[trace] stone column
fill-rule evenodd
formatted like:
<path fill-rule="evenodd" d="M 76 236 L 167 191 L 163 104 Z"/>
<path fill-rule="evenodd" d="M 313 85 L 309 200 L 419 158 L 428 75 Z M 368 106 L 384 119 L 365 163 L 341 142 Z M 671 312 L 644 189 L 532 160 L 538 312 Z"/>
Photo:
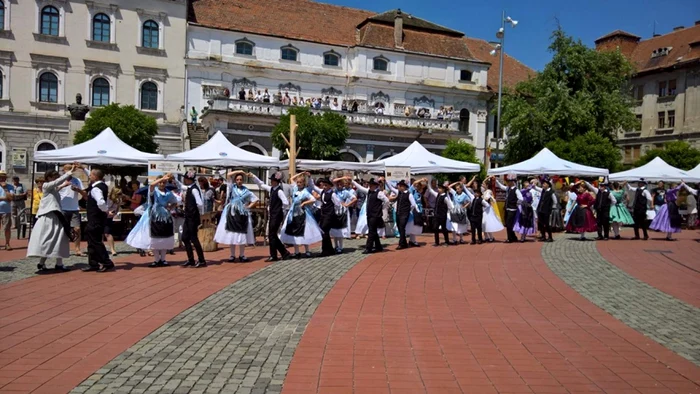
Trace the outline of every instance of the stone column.
<path fill-rule="evenodd" d="M 486 166 L 488 163 L 488 157 L 485 161 L 485 154 L 486 152 L 485 147 L 488 140 L 487 129 L 486 127 L 487 113 L 485 109 L 480 109 L 476 111 L 476 120 L 475 124 L 476 126 L 475 130 L 470 130 L 473 136 L 473 142 L 475 146 L 476 150 L 476 155 L 478 159 L 482 161 Z"/>
<path fill-rule="evenodd" d="M 369 144 L 369 145 L 366 146 L 366 153 L 365 162 L 368 163 L 374 160 L 374 145 Z"/>
<path fill-rule="evenodd" d="M 69 123 L 69 141 L 70 145 L 73 145 L 73 141 L 76 133 L 84 126 L 85 122 L 84 120 L 71 120 Z"/>

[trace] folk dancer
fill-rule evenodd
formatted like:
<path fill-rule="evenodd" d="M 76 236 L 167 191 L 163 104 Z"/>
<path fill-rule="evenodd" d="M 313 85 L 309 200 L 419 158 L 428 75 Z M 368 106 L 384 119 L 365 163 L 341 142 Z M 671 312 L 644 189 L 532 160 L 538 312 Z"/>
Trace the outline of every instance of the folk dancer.
<path fill-rule="evenodd" d="M 570 219 L 572 213 L 576 205 L 577 194 L 575 193 L 576 187 L 575 183 L 571 183 L 568 188 L 566 192 L 566 203 L 567 201 L 564 219 L 564 226 L 567 226 Z"/>
<path fill-rule="evenodd" d="M 532 188 L 529 181 L 525 180 L 523 184 L 524 187 L 520 190 L 523 199 L 519 207 L 516 217 L 516 221 L 513 230 L 517 233 L 521 233 L 520 242 L 522 243 L 526 241 L 526 237 L 529 235 L 535 234 L 535 218 L 533 204 Z"/>
<path fill-rule="evenodd" d="M 611 207 L 617 204 L 617 201 L 613 194 L 609 191 L 607 182 L 601 182 L 598 189 L 588 182 L 584 180 L 585 186 L 596 195 L 594 206 L 596 213 L 597 234 L 598 234 L 597 240 L 609 240 L 610 218 Z"/>
<path fill-rule="evenodd" d="M 658 214 L 659 210 L 666 204 L 665 193 L 666 193 L 665 184 L 663 181 L 657 181 L 657 187 L 652 191 L 653 203 L 654 211 Z"/>
<path fill-rule="evenodd" d="M 463 237 L 469 230 L 469 224 L 471 219 L 468 215 L 468 208 L 469 204 L 473 198 L 473 194 L 470 193 L 461 182 L 456 182 L 448 186 L 448 187 L 453 203 L 453 208 L 449 213 L 453 234 L 453 243 L 465 244 Z"/>
<path fill-rule="evenodd" d="M 487 242 L 494 242 L 495 239 L 493 234 L 504 229 L 503 223 L 498 214 L 498 209 L 496 200 L 493 196 L 493 192 L 489 189 L 483 190 L 482 198 L 490 205 L 484 211 L 482 222 L 482 231 Z"/>
<path fill-rule="evenodd" d="M 440 246 L 440 232 L 444 236 L 445 244 L 450 245 L 454 244 L 449 239 L 448 233 L 452 227 L 448 217 L 448 212 L 454 208 L 454 205 L 446 194 L 447 186 L 446 184 L 439 184 L 437 191 L 433 190 L 430 184 L 427 188 L 428 192 L 435 200 L 435 208 L 434 225 L 433 229 L 435 242 L 433 246 Z"/>
<path fill-rule="evenodd" d="M 590 193 L 585 190 L 583 183 L 579 182 L 576 194 L 576 203 L 566 228 L 567 231 L 581 234 L 580 235 L 580 240 L 585 240 L 585 232 L 597 232 L 597 227 L 596 223 L 591 206 L 594 202 L 594 198 Z"/>
<path fill-rule="evenodd" d="M 561 217 L 560 213 L 557 209 L 558 205 L 558 200 L 556 195 L 551 186 L 551 181 L 546 177 L 541 181 L 542 187 L 534 186 L 534 189 L 540 193 L 540 199 L 537 208 L 537 212 L 538 228 L 541 234 L 540 241 L 547 242 L 553 242 L 551 220 L 551 216 L 554 215 Z"/>
<path fill-rule="evenodd" d="M 258 198 L 243 184 L 245 175 L 251 176 L 252 174 L 239 170 L 228 173 L 228 178 L 234 180 L 227 185 L 225 199 L 226 203 L 214 237 L 214 240 L 218 243 L 230 246 L 230 256 L 227 262 L 236 262 L 236 245 L 240 246 L 238 257 L 242 264 L 250 261 L 245 255 L 245 249 L 246 245 L 255 245 L 255 238 L 253 230 L 251 210 L 258 204 Z"/>
<path fill-rule="evenodd" d="M 477 244 L 477 237 L 478 239 L 478 245 L 483 243 L 482 229 L 484 212 L 490 208 L 490 204 L 482 198 L 482 192 L 480 187 L 474 188 L 474 193 L 472 196 L 471 192 L 467 191 L 469 195 L 470 200 L 467 204 L 467 213 L 471 226 L 471 245 Z"/>
<path fill-rule="evenodd" d="M 673 241 L 672 234 L 681 232 L 681 228 L 682 218 L 679 212 L 678 206 L 676 203 L 679 190 L 682 188 L 682 184 L 667 190 L 664 192 L 665 202 L 657 211 L 656 215 L 649 227 L 653 230 L 666 233 L 666 241 Z"/>
<path fill-rule="evenodd" d="M 648 236 L 647 229 L 649 224 L 647 220 L 648 211 L 653 211 L 653 200 L 651 194 L 647 189 L 646 181 L 642 178 L 637 183 L 637 187 L 633 187 L 626 183 L 625 184 L 627 189 L 635 192 L 635 198 L 633 202 L 633 213 L 632 215 L 634 223 L 634 234 L 635 232 L 634 240 L 639 240 L 639 230 L 641 229 L 643 233 L 643 239 L 648 240 Z"/>
<path fill-rule="evenodd" d="M 301 173 L 292 178 L 297 182 L 293 189 L 291 206 L 280 232 L 280 238 L 283 243 L 293 245 L 295 251 L 293 257 L 300 258 L 301 256 L 299 249 L 300 244 L 304 246 L 306 257 L 312 257 L 308 247 L 314 243 L 322 241 L 323 237 L 322 231 L 310 210 L 310 206 L 314 204 L 316 200 L 308 189 L 305 174 Z"/>
<path fill-rule="evenodd" d="M 504 243 L 511 243 L 519 241 L 514 230 L 514 225 L 515 227 L 519 206 L 523 200 L 522 192 L 517 188 L 516 183 L 517 178 L 516 175 L 511 173 L 506 176 L 508 186 L 503 185 L 496 178 L 496 185 L 502 190 L 506 192 L 506 200 L 505 204 L 506 212 L 506 219 L 505 223 L 507 232 L 507 239 Z"/>
<path fill-rule="evenodd" d="M 269 193 L 268 210 L 268 235 L 269 253 L 270 255 L 266 261 L 269 262 L 279 261 L 278 254 L 285 260 L 291 256 L 280 239 L 278 234 L 281 226 L 286 216 L 284 212 L 289 206 L 289 201 L 286 196 L 286 194 L 281 185 L 283 178 L 282 172 L 275 172 L 270 177 L 270 185 L 267 185 L 254 175 L 252 177 L 253 181 L 263 190 Z"/>
<path fill-rule="evenodd" d="M 352 208 L 357 201 L 357 197 L 354 191 L 348 187 L 349 183 L 345 178 L 338 178 L 334 180 L 336 187 L 334 192 L 340 202 L 340 206 L 336 207 L 336 217 L 337 221 L 336 225 L 331 228 L 331 236 L 333 239 L 336 253 L 340 254 L 343 253 L 343 243 L 345 238 L 350 238 L 351 234 L 351 218 Z"/>
<path fill-rule="evenodd" d="M 377 228 L 384 228 L 384 223 L 382 213 L 382 208 L 384 204 L 388 204 L 389 200 L 386 196 L 383 191 L 379 190 L 379 184 L 373 177 L 369 182 L 369 189 L 358 187 L 358 190 L 367 194 L 366 202 L 365 203 L 366 207 L 365 211 L 367 219 L 368 231 L 368 237 L 363 254 L 368 254 L 383 251 Z M 353 183 L 356 187 L 360 185 Z"/>
<path fill-rule="evenodd" d="M 100 272 L 106 272 L 114 269 L 114 263 L 110 260 L 103 242 L 103 234 L 107 218 L 108 206 L 105 199 L 108 194 L 108 186 L 103 182 L 104 176 L 102 171 L 98 169 L 92 169 L 89 174 L 90 186 L 84 191 L 79 191 L 83 198 L 87 198 L 86 207 L 88 221 L 86 228 L 86 233 L 88 245 L 88 263 L 90 265 L 82 270 L 85 272 L 95 271 Z"/>
<path fill-rule="evenodd" d="M 337 251 L 333 246 L 331 231 L 333 227 L 337 227 L 336 222 L 336 209 L 342 207 L 341 202 L 333 189 L 331 182 L 326 178 L 321 178 L 317 181 L 322 187 L 317 187 L 314 183 L 313 179 L 309 175 L 309 185 L 312 190 L 319 194 L 320 208 L 320 219 L 319 224 L 323 233 L 322 240 L 322 246 L 321 257 L 333 256 Z"/>
<path fill-rule="evenodd" d="M 698 216 L 697 209 L 698 189 L 694 189 L 686 184 L 686 183 L 682 181 L 681 184 L 686 190 L 689 194 L 687 200 L 688 210 L 689 212 L 687 225 L 690 230 L 697 225 L 697 218 Z M 689 199 L 692 202 L 688 202 Z"/>
<path fill-rule="evenodd" d="M 412 213 L 418 209 L 413 194 L 409 192 L 407 183 L 403 180 L 400 180 L 397 184 L 397 188 L 392 198 L 396 203 L 396 219 L 399 236 L 399 243 L 397 250 L 406 249 L 409 245 L 406 236 L 406 229 Z"/>
<path fill-rule="evenodd" d="M 193 266 L 196 268 L 205 267 L 207 265 L 202 247 L 198 238 L 198 230 L 201 223 L 201 214 L 204 207 L 201 191 L 197 185 L 195 172 L 191 170 L 185 173 L 183 179 L 183 184 L 176 179 L 174 179 L 179 189 L 184 192 L 184 219 L 182 237 L 182 242 L 184 243 L 187 256 L 187 261 L 181 265 L 184 267 Z M 197 254 L 198 259 L 196 264 L 194 258 L 193 247 Z"/>

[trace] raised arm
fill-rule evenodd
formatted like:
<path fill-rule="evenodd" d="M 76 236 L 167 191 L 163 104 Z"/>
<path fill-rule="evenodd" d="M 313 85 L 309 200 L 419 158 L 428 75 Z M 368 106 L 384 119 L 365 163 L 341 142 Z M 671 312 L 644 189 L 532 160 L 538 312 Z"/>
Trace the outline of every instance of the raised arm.
<path fill-rule="evenodd" d="M 352 180 L 352 183 L 355 188 L 359 191 L 365 194 L 369 193 L 368 192 L 368 188 L 366 188 L 361 185 L 354 180 Z"/>
<path fill-rule="evenodd" d="M 414 212 L 419 212 L 419 210 L 414 197 L 412 193 L 409 193 L 409 201 L 411 206 L 411 210 L 416 211 Z"/>
<path fill-rule="evenodd" d="M 631 191 L 636 191 L 637 189 L 637 187 L 632 187 L 634 186 L 629 185 L 629 183 L 625 182 L 624 184 L 627 189 Z"/>
<path fill-rule="evenodd" d="M 66 186 L 63 185 L 72 174 L 72 171 L 67 171 L 60 177 L 53 181 L 44 183 L 42 189 L 44 193 L 50 192 L 60 186 L 65 187 L 70 186 L 70 182 Z"/>
<path fill-rule="evenodd" d="M 583 181 L 586 186 L 588 189 L 598 195 L 599 189 L 595 187 L 587 181 Z"/>
<path fill-rule="evenodd" d="M 431 186 L 430 183 L 427 183 L 426 186 L 428 191 L 432 197 L 437 197 L 438 195 L 437 191 L 434 191 Z"/>
<path fill-rule="evenodd" d="M 398 189 L 396 187 L 392 186 L 390 182 L 385 182 L 385 184 L 391 193 L 398 194 Z"/>
<path fill-rule="evenodd" d="M 248 175 L 252 178 L 254 183 L 261 189 L 267 192 L 270 192 L 272 188 L 259 179 L 255 174 L 249 173 Z"/>
<path fill-rule="evenodd" d="M 692 188 L 686 184 L 684 183 L 680 184 L 690 193 L 696 195 L 698 194 L 698 190 Z"/>
<path fill-rule="evenodd" d="M 496 185 L 499 189 L 503 191 L 507 191 L 508 189 L 508 187 L 507 186 L 502 184 L 498 179 L 494 178 Z"/>
<path fill-rule="evenodd" d="M 310 191 L 314 191 L 317 193 L 321 194 L 323 191 L 323 189 L 322 189 L 317 186 L 316 185 L 312 177 L 310 176 L 309 175 L 307 183 L 307 187 Z"/>

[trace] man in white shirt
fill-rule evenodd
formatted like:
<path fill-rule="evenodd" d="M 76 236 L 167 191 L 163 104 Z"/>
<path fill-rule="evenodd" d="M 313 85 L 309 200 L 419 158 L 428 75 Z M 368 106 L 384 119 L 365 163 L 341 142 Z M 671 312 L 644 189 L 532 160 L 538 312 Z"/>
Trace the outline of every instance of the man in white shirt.
<path fill-rule="evenodd" d="M 76 256 L 82 256 L 81 245 L 81 220 L 79 202 L 81 198 L 81 192 L 84 188 L 81 180 L 72 175 L 69 179 L 71 186 L 60 189 L 59 194 L 61 199 L 60 201 L 61 209 L 67 221 L 73 229 L 75 233 L 75 239 L 73 247 Z M 64 172 L 68 171 L 72 168 L 72 164 L 67 164 L 62 167 Z"/>
<path fill-rule="evenodd" d="M 516 187 L 517 176 L 514 174 L 508 174 L 506 178 L 507 180 L 508 186 L 501 184 L 500 181 L 496 180 L 497 187 L 506 192 L 506 200 L 505 204 L 506 212 L 506 221 L 507 239 L 504 243 L 511 243 L 519 241 L 514 231 L 515 220 L 518 210 L 518 206 L 522 203 L 523 199 L 521 191 Z"/>
<path fill-rule="evenodd" d="M 198 230 L 201 223 L 201 215 L 204 209 L 204 206 L 201 192 L 195 181 L 196 177 L 196 173 L 191 170 L 184 173 L 184 185 L 177 181 L 176 182 L 180 188 L 185 193 L 183 198 L 185 219 L 183 224 L 182 241 L 185 246 L 188 260 L 181 266 L 193 266 L 196 268 L 204 267 L 207 265 L 201 244 L 198 238 Z M 197 262 L 194 261 L 193 247 L 197 254 Z"/>
<path fill-rule="evenodd" d="M 648 240 L 648 235 L 647 230 L 649 223 L 647 219 L 647 211 L 653 210 L 653 200 L 651 194 L 647 188 L 646 182 L 644 179 L 640 179 L 637 183 L 637 187 L 633 187 L 626 183 L 628 189 L 635 192 L 635 196 L 633 204 L 633 212 L 632 214 L 634 222 L 634 231 L 635 235 L 633 239 L 640 240 L 639 231 L 642 228 L 644 240 Z"/>
<path fill-rule="evenodd" d="M 104 176 L 102 171 L 98 169 L 94 169 L 89 173 L 90 186 L 85 191 L 81 190 L 78 193 L 87 200 L 86 209 L 88 220 L 86 228 L 86 236 L 88 244 L 88 267 L 83 269 L 84 272 L 96 271 L 99 272 L 106 272 L 114 269 L 114 263 L 110 260 L 103 241 L 103 236 L 107 219 L 108 205 L 106 201 L 108 194 L 108 186 L 103 182 Z"/>

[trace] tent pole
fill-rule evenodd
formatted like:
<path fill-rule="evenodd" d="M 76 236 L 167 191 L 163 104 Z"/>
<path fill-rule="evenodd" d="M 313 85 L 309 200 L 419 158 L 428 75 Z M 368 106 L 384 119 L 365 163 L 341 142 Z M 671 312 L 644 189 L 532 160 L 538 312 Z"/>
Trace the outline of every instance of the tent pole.
<path fill-rule="evenodd" d="M 289 160 L 290 184 L 292 179 L 296 174 L 296 161 L 297 153 L 296 134 L 297 126 L 296 119 L 296 115 L 292 114 L 290 117 L 290 127 L 289 150 Z"/>
<path fill-rule="evenodd" d="M 36 192 L 35 187 L 36 162 L 33 159 L 32 164 L 32 174 L 31 178 L 32 196 L 29 206 L 30 208 L 30 216 L 31 218 L 31 213 L 33 210 L 34 193 Z M 31 236 L 32 229 L 33 225 L 34 224 L 30 222 L 28 225 L 29 229 L 29 233 L 28 231 L 29 236 Z"/>

